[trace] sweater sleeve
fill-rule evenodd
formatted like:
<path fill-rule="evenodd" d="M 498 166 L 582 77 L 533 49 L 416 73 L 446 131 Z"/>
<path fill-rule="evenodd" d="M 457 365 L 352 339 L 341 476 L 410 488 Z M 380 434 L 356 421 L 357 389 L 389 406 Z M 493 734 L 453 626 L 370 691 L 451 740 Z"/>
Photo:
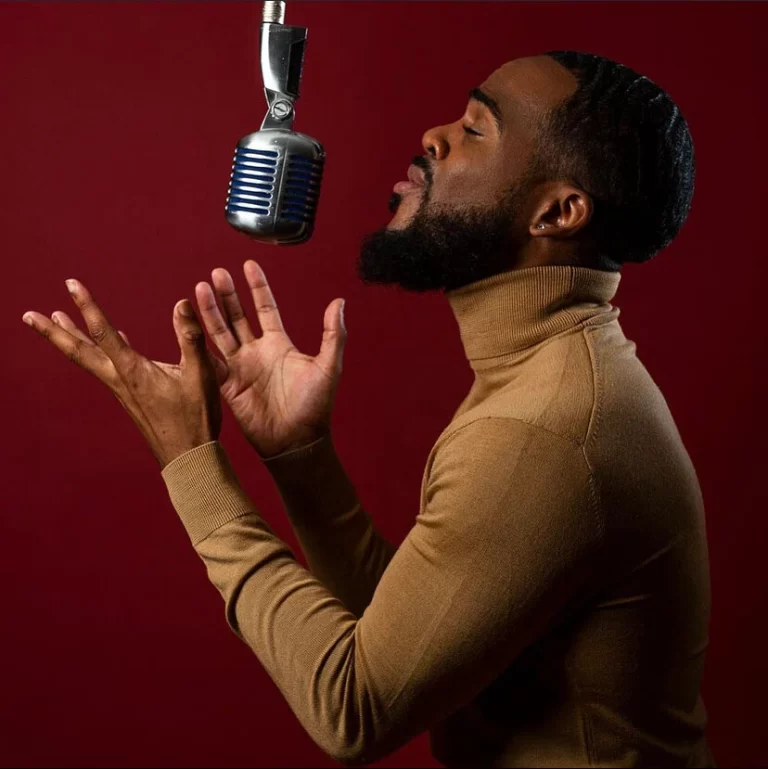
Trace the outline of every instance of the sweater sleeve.
<path fill-rule="evenodd" d="M 410 532 L 388 565 L 366 610 L 359 619 L 321 582 L 304 569 L 263 519 L 240 487 L 220 443 L 210 442 L 177 458 L 162 471 L 172 501 L 211 580 L 224 599 L 226 620 L 234 633 L 252 649 L 311 738 L 324 752 L 345 764 L 368 764 L 383 758 L 468 703 L 502 673 L 526 646 L 549 628 L 560 612 L 590 584 L 602 535 L 591 474 L 579 446 L 541 429 L 513 419 L 482 418 L 460 428 L 442 442 L 433 454 L 423 505 Z"/>
<path fill-rule="evenodd" d="M 362 506 L 355 489 L 337 455 L 330 431 L 321 438 L 305 446 L 262 461 L 275 481 L 289 519 L 311 571 L 356 617 L 360 617 L 372 598 L 378 582 L 397 548 L 377 531 L 368 513 Z"/>

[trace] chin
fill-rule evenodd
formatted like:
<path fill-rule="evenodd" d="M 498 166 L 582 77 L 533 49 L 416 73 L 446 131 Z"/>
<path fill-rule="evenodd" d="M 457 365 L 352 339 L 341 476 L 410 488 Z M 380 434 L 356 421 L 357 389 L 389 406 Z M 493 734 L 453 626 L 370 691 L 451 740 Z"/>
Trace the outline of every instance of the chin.
<path fill-rule="evenodd" d="M 394 194 L 399 198 L 397 206 L 390 221 L 385 228 L 387 230 L 402 230 L 408 227 L 412 222 L 414 218 L 424 207 L 426 194 L 426 189 L 417 193 L 406 193 L 403 195 Z"/>
<path fill-rule="evenodd" d="M 402 222 L 397 220 L 397 217 L 394 217 L 385 227 L 386 230 L 401 230 L 405 228 L 408 224 L 408 222 Z"/>

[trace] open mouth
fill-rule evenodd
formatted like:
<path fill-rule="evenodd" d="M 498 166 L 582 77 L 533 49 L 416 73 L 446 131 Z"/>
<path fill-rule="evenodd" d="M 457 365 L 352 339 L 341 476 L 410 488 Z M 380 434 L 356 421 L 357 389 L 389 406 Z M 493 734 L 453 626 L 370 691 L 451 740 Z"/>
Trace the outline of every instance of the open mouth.
<path fill-rule="evenodd" d="M 393 192 L 402 194 L 410 192 L 420 192 L 425 188 L 421 185 L 410 181 L 400 181 L 394 185 Z"/>
<path fill-rule="evenodd" d="M 408 181 L 402 181 L 397 183 L 393 188 L 393 192 L 402 193 L 411 192 L 425 188 L 426 182 L 426 178 L 423 170 L 412 164 L 408 167 L 407 174 Z"/>

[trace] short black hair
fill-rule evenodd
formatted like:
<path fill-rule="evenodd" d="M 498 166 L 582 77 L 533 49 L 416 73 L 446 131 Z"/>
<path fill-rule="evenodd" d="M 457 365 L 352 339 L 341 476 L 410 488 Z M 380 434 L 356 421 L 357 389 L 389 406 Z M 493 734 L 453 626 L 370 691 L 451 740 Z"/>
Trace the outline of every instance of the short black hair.
<path fill-rule="evenodd" d="M 599 269 L 618 270 L 624 262 L 641 263 L 647 261 L 669 244 L 679 232 L 690 210 L 695 178 L 695 158 L 692 138 L 686 121 L 671 97 L 654 82 L 626 66 L 594 54 L 571 51 L 550 51 L 546 54 L 570 71 L 578 81 L 577 89 L 571 97 L 542 116 L 540 143 L 532 164 L 536 176 L 549 179 L 569 179 L 585 189 L 594 201 L 594 216 L 585 230 L 595 237 Z"/>

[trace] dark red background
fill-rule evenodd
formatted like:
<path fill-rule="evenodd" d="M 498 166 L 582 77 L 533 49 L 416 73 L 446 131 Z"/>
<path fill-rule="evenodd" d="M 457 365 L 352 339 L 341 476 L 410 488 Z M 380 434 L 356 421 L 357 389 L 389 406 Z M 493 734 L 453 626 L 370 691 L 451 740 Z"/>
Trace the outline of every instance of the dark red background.
<path fill-rule="evenodd" d="M 243 291 L 242 262 L 253 257 L 265 267 L 289 333 L 299 348 L 314 355 L 319 348 L 324 308 L 337 296 L 347 298 L 348 341 L 334 419 L 335 444 L 366 505 L 385 534 L 399 543 L 413 524 L 426 454 L 473 381 L 445 298 L 363 286 L 353 270 L 361 236 L 388 221 L 386 202 L 430 126 L 459 118 L 467 92 L 506 60 L 562 47 L 595 52 L 634 67 L 669 91 L 690 123 L 699 172 L 692 212 L 679 238 L 650 264 L 626 266 L 617 298 L 622 326 L 666 397 L 701 479 L 708 517 L 713 597 L 711 640 L 703 691 L 710 718 L 709 739 L 719 765 L 760 766 L 768 760 L 765 744 L 766 632 L 765 331 L 766 30 L 768 5 L 749 3 L 289 3 L 287 22 L 310 28 L 303 87 L 295 128 L 325 143 L 328 161 L 314 239 L 299 248 L 257 246 L 225 223 L 223 210 L 233 148 L 240 136 L 258 129 L 266 109 L 256 63 L 261 2 L 89 3 L 0 3 L 0 247 L 4 268 L 2 371 L 6 433 L 0 449 L 4 502 L 0 525 L 2 611 L 0 760 L 4 766 L 334 766 L 306 734 L 253 654 L 225 625 L 222 602 L 175 515 L 153 456 L 113 395 L 20 321 L 25 310 L 65 310 L 82 322 L 62 282 L 72 276 L 83 280 L 136 348 L 154 358 L 177 362 L 179 353 L 171 323 L 172 306 L 217 266 L 228 267 Z M 301 555 L 268 475 L 226 411 L 222 440 L 247 491 L 276 531 Z M 434 766 L 425 733 L 379 766 Z"/>

